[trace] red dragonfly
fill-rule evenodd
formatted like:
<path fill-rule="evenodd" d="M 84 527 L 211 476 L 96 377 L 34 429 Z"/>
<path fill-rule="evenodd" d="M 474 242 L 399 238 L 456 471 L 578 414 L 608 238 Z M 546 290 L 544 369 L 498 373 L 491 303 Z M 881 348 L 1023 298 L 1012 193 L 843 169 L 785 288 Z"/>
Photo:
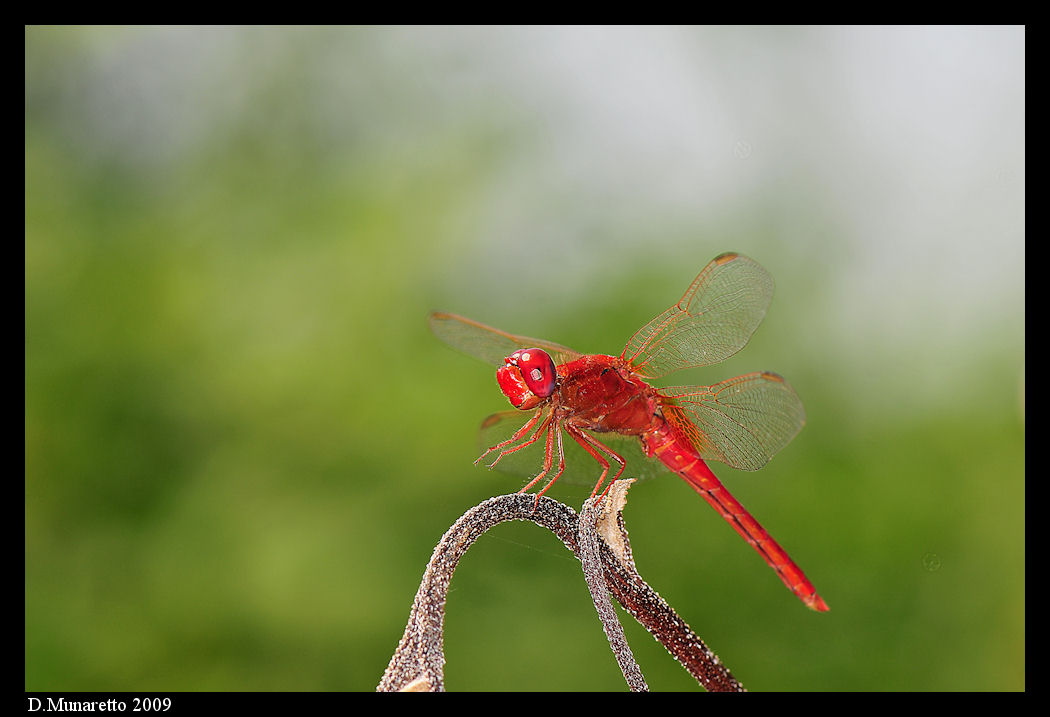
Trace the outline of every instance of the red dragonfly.
<path fill-rule="evenodd" d="M 785 379 L 772 372 L 751 373 L 708 386 L 656 387 L 647 382 L 675 371 L 722 362 L 744 347 L 761 322 L 772 299 L 773 279 L 757 262 L 736 253 L 724 253 L 709 263 L 690 285 L 681 300 L 637 331 L 619 356 L 585 355 L 551 342 L 510 334 L 454 314 L 434 312 L 429 319 L 434 334 L 455 348 L 497 366 L 497 381 L 514 408 L 533 413 L 511 436 L 488 449 L 478 460 L 495 453 L 494 465 L 507 456 L 541 441 L 545 451 L 542 469 L 520 492 L 526 492 L 556 470 L 537 495 L 542 495 L 566 470 L 563 434 L 579 444 L 603 469 L 591 495 L 596 495 L 616 463 L 615 481 L 626 469 L 626 460 L 600 437 L 636 437 L 644 454 L 685 479 L 764 559 L 794 594 L 815 611 L 830 609 L 799 567 L 738 501 L 733 498 L 704 461 L 715 460 L 738 469 L 754 471 L 762 467 L 802 429 L 806 418 L 801 401 Z M 484 428 L 507 417 L 499 413 L 485 420 Z"/>

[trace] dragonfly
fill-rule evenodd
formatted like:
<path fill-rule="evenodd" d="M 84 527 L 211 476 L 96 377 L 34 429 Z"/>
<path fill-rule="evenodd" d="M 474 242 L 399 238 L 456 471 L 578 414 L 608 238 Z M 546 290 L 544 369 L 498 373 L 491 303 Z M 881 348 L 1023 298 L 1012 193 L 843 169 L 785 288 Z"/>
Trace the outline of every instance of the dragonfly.
<path fill-rule="evenodd" d="M 476 462 L 495 455 L 490 467 L 526 448 L 542 448 L 543 462 L 520 492 L 527 492 L 546 478 L 536 501 L 566 472 L 566 438 L 578 444 L 602 469 L 591 496 L 596 496 L 615 466 L 615 472 L 606 489 L 626 471 L 627 459 L 611 446 L 632 442 L 642 450 L 640 460 L 680 476 L 750 544 L 796 596 L 811 609 L 822 612 L 829 609 L 806 576 L 784 550 L 716 477 L 706 461 L 716 461 L 742 471 L 757 471 L 794 438 L 806 423 L 802 402 L 784 377 L 768 371 L 750 373 L 707 386 L 658 387 L 649 382 L 676 371 L 720 363 L 744 348 L 765 316 L 773 296 L 773 278 L 756 261 L 732 251 L 717 256 L 698 274 L 679 301 L 634 333 L 619 356 L 580 353 L 555 343 L 505 332 L 453 313 L 433 312 L 428 320 L 435 335 L 454 348 L 498 367 L 495 378 L 515 410 L 492 415 L 483 422 L 483 430 L 517 415 L 520 425 L 509 437 L 488 448 Z"/>

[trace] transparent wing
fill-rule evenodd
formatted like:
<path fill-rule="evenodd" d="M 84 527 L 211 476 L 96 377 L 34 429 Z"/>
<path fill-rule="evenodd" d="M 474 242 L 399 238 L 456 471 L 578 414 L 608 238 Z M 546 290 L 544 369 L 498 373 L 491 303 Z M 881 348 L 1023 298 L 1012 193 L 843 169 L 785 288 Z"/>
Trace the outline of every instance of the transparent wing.
<path fill-rule="evenodd" d="M 437 337 L 455 349 L 493 365 L 502 365 L 505 358 L 516 350 L 522 348 L 540 348 L 549 353 L 557 366 L 579 358 L 581 354 L 563 346 L 539 339 L 514 335 L 455 314 L 440 312 L 432 312 L 429 317 L 430 328 Z"/>
<path fill-rule="evenodd" d="M 800 399 L 785 379 L 775 373 L 757 372 L 722 381 L 716 385 L 660 388 L 665 418 L 692 441 L 704 459 L 716 460 L 734 468 L 751 471 L 759 469 L 794 438 L 805 424 L 805 413 Z"/>
<path fill-rule="evenodd" d="M 761 322 L 772 299 L 774 283 L 770 274 L 753 260 L 735 253 L 726 253 L 717 257 L 703 269 L 692 283 L 679 302 L 649 322 L 632 337 L 621 356 L 643 377 L 654 378 L 682 369 L 713 364 L 725 360 L 743 348 Z"/>

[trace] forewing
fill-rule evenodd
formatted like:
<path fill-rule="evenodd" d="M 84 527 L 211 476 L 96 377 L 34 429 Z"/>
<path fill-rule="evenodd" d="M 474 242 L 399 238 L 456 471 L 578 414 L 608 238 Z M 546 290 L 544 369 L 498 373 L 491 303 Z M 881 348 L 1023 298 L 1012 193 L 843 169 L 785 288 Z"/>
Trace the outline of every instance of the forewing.
<path fill-rule="evenodd" d="M 774 283 L 770 274 L 750 258 L 734 253 L 726 253 L 717 257 L 703 269 L 692 283 L 679 302 L 649 322 L 630 339 L 622 355 L 635 371 L 646 378 L 654 378 L 682 369 L 713 364 L 725 360 L 743 348 L 761 322 L 772 299 Z"/>
<path fill-rule="evenodd" d="M 665 418 L 692 441 L 704 459 L 716 460 L 734 468 L 751 471 L 759 469 L 794 438 L 805 424 L 805 413 L 800 399 L 788 383 L 778 374 L 767 372 L 757 372 L 730 379 L 711 386 L 668 387 L 660 389 Z"/>
<path fill-rule="evenodd" d="M 539 339 L 511 334 L 458 315 L 442 312 L 432 312 L 429 318 L 430 328 L 436 336 L 455 349 L 486 362 L 498 366 L 503 364 L 505 358 L 519 348 L 540 348 L 549 353 L 556 364 L 566 363 L 580 357 L 580 354 L 566 347 Z"/>

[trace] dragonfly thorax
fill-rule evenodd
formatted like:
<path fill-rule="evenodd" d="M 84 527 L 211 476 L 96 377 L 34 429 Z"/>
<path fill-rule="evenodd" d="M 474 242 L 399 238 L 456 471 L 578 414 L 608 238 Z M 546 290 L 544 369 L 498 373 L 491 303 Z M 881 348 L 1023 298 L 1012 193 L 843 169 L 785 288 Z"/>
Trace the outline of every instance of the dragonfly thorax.
<path fill-rule="evenodd" d="M 651 427 L 652 417 L 659 409 L 659 404 L 654 390 L 636 375 L 617 357 L 601 355 L 589 355 L 558 367 L 562 378 L 558 386 L 558 405 L 571 409 L 562 412 L 580 427 L 600 432 L 612 431 L 629 435 L 639 435 Z"/>

